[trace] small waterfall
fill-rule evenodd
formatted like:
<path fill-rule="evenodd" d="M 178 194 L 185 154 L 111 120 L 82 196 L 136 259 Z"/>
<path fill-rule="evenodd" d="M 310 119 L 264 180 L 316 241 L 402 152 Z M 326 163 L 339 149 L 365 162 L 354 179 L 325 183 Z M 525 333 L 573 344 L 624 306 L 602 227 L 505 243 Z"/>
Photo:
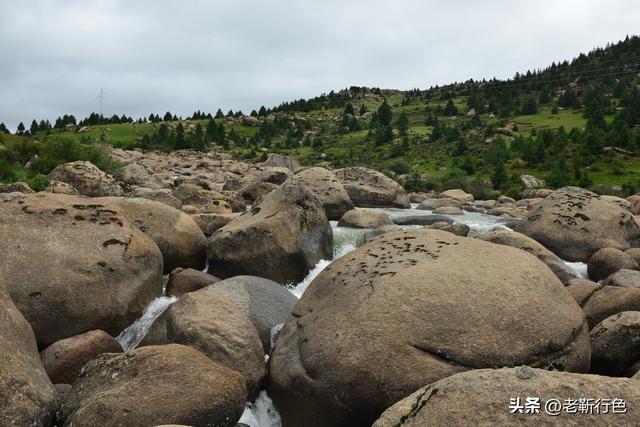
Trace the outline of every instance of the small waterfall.
<path fill-rule="evenodd" d="M 142 316 L 119 334 L 116 339 L 121 345 L 125 352 L 135 349 L 140 344 L 147 334 L 155 320 L 162 315 L 167 308 L 178 299 L 175 297 L 171 297 L 161 296 L 152 301 L 146 308 Z"/>
<path fill-rule="evenodd" d="M 243 413 L 238 423 L 247 425 L 250 427 L 281 427 L 282 424 L 280 416 L 272 401 L 267 395 L 266 391 L 261 391 L 255 402 L 247 402 Z"/>
<path fill-rule="evenodd" d="M 564 261 L 564 262 L 570 269 L 576 273 L 579 278 L 584 279 L 588 279 L 587 266 L 587 264 L 583 262 L 572 262 Z"/>
<path fill-rule="evenodd" d="M 300 298 L 304 292 L 314 279 L 329 265 L 334 261 L 352 251 L 356 248 L 356 243 L 349 240 L 342 242 L 341 246 L 334 247 L 334 256 L 332 260 L 320 260 L 302 281 L 296 285 L 291 285 L 287 288 L 298 298 Z M 336 234 L 334 228 L 334 236 Z"/>

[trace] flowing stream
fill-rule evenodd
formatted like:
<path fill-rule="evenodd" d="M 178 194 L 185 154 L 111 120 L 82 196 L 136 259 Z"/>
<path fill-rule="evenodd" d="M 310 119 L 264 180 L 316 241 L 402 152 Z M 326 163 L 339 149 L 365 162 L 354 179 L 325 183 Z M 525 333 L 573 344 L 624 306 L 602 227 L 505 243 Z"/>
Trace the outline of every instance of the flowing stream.
<path fill-rule="evenodd" d="M 337 226 L 337 221 L 331 221 L 333 232 L 334 243 L 333 258 L 329 260 L 320 260 L 302 281 L 288 287 L 296 297 L 300 298 L 311 283 L 324 269 L 334 261 L 361 246 L 364 242 L 364 236 L 368 229 L 357 229 Z M 133 350 L 140 344 L 149 331 L 155 320 L 162 315 L 167 308 L 178 299 L 165 296 L 163 287 L 163 296 L 157 298 L 150 303 L 141 317 L 118 335 L 117 339 L 125 351 Z M 239 422 L 250 427 L 281 427 L 280 415 L 265 391 L 262 391 L 255 402 L 247 402 L 245 409 Z M 454 223 L 461 223 L 470 226 L 470 236 L 497 229 L 506 230 L 511 230 L 507 225 L 505 218 L 480 213 L 464 211 L 463 215 L 452 215 Z M 388 214 L 392 219 L 405 216 L 425 216 L 432 215 L 432 211 L 415 209 L 416 205 L 412 205 L 412 209 L 376 209 Z M 586 264 L 579 262 L 564 262 L 580 277 L 587 277 Z M 416 228 L 419 226 L 401 226 L 401 228 Z"/>

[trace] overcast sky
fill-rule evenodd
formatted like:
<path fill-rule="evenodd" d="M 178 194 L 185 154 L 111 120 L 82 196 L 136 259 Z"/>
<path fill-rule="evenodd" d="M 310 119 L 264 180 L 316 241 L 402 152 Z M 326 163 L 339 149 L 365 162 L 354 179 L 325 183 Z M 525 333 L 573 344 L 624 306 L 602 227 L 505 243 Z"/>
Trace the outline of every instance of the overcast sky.
<path fill-rule="evenodd" d="M 198 109 L 207 112 L 240 108 L 246 113 L 263 105 L 274 106 L 285 100 L 310 97 L 353 85 L 363 85 L 402 89 L 427 87 L 471 78 L 512 77 L 515 72 L 542 67 L 640 31 L 640 3 L 636 0 L 437 1 L 417 0 L 254 0 L 187 0 L 183 1 L 145 0 L 0 0 L 0 121 L 13 128 L 22 120 L 28 126 L 32 118 L 52 120 L 66 112 L 82 117 L 98 109 L 98 92 L 104 87 L 104 114 L 123 113 L 136 117 L 169 111 L 185 116 Z"/>

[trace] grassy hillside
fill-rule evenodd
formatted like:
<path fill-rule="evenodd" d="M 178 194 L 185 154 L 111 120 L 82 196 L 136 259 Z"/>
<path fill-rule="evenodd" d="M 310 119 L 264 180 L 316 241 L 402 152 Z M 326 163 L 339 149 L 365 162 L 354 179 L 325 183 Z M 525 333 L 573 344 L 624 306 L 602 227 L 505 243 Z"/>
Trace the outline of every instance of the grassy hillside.
<path fill-rule="evenodd" d="M 184 121 L 166 114 L 163 121 L 157 116 L 135 122 L 125 117 L 107 119 L 94 115 L 75 125 L 75 120 L 59 120 L 57 129 L 42 125 L 29 136 L 2 135 L 1 149 L 7 151 L 27 140 L 36 141 L 38 153 L 50 144 L 65 145 L 59 141 L 93 147 L 105 144 L 131 149 L 174 149 L 189 148 L 227 152 L 240 159 L 259 162 L 271 151 L 295 157 L 302 165 L 323 164 L 338 167 L 361 165 L 381 170 L 414 191 L 452 187 L 461 187 L 482 195 L 494 189 L 514 195 L 521 193 L 520 174 L 528 174 L 546 180 L 549 187 L 572 184 L 590 187 L 597 191 L 623 195 L 640 190 L 640 128 L 640 39 L 632 37 L 616 44 L 581 55 L 572 61 L 553 64 L 545 70 L 520 74 L 507 81 L 471 81 L 423 90 L 404 91 L 354 87 L 307 100 L 298 100 L 269 109 L 262 108 L 248 116 L 238 113 L 210 115 L 198 112 Z M 5 181 L 25 178 L 24 164 L 5 155 L 4 175 L 0 165 L 0 178 Z M 44 174 L 53 159 L 37 171 Z"/>

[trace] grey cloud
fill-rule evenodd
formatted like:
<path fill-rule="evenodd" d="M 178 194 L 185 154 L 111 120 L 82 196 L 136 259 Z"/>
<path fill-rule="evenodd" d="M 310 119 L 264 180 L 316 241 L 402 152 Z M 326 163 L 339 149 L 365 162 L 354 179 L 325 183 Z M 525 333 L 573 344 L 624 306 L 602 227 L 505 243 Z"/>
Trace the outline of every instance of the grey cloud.
<path fill-rule="evenodd" d="M 517 71 L 539 68 L 634 33 L 640 20 L 640 8 L 634 0 L 509 2 L 493 1 L 343 0 L 209 1 L 200 0 L 184 2 L 151 1 L 9 0 L 0 2 L 0 120 L 14 128 L 19 121 L 54 117 L 69 112 L 81 117 L 97 109 L 96 95 L 102 86 L 106 90 L 105 114 L 124 113 L 137 117 L 169 110 L 185 116 L 197 109 L 214 112 L 217 108 L 249 111 L 262 105 L 273 106 L 283 101 L 312 96 L 354 84 L 403 89 L 435 85 L 472 78 L 510 77 Z"/>

